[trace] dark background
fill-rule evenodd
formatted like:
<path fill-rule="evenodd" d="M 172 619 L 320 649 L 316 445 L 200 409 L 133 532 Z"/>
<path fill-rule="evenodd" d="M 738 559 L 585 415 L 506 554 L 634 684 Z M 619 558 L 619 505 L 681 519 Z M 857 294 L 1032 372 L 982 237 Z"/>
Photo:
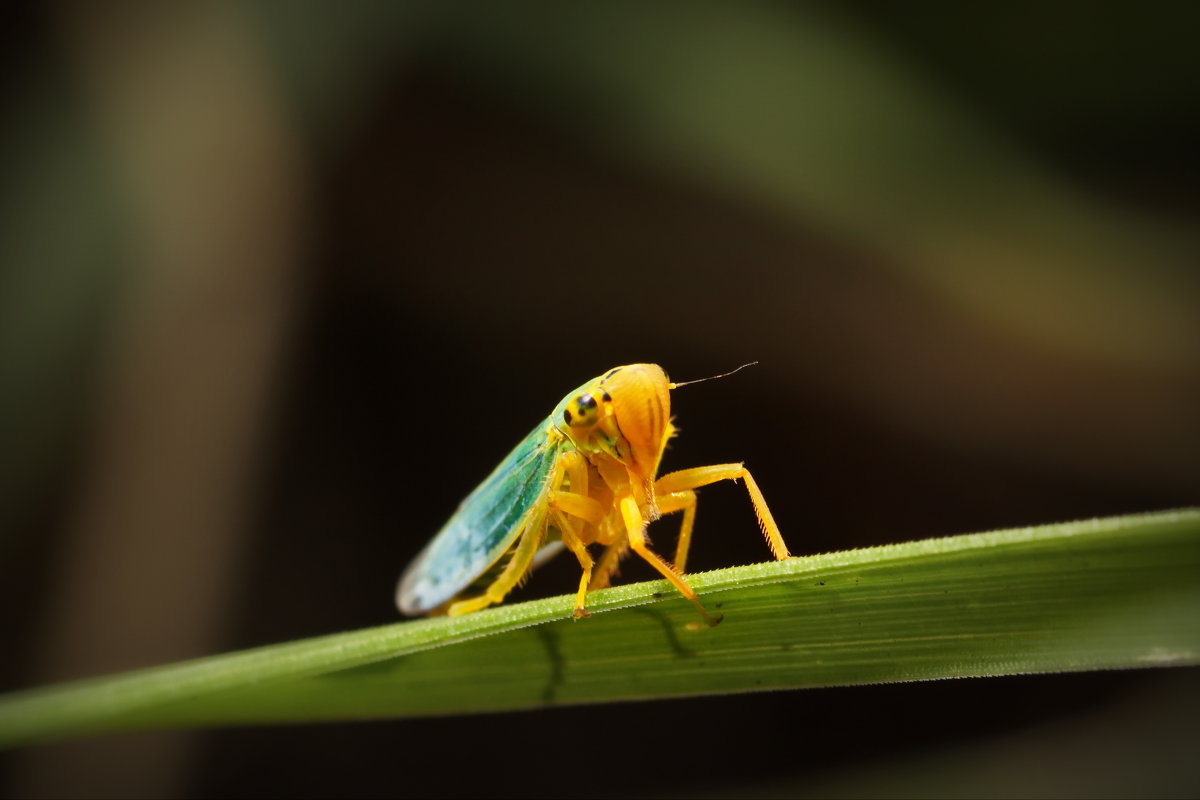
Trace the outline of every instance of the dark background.
<path fill-rule="evenodd" d="M 1197 11 L 1189 4 L 662 3 L 50 5 L 16 11 L 5 32 L 0 299 L 0 589 L 5 647 L 0 688 L 12 689 L 393 621 L 392 592 L 398 573 L 479 479 L 574 386 L 616 364 L 653 360 L 684 381 L 759 360 L 755 368 L 673 394 L 679 428 L 664 468 L 744 460 L 754 472 L 795 554 L 959 533 L 1200 503 L 1200 319 L 1197 315 Z M 0 777 L 9 796 L 364 796 L 859 795 L 1195 796 L 1199 686 L 1196 670 L 1157 670 L 832 689 L 443 719 L 109 737 L 4 754 Z M 690 567 L 697 571 L 766 559 L 744 492 L 719 485 L 703 491 Z M 573 590 L 578 568 L 564 558 L 541 570 L 514 600 Z M 649 569 L 630 563 L 625 579 L 650 578 Z"/>

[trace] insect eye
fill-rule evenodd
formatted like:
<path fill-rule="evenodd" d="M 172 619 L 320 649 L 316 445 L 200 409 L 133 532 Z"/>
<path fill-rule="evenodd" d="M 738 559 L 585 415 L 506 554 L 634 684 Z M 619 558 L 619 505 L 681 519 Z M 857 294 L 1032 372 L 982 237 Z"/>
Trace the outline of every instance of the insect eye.
<path fill-rule="evenodd" d="M 564 422 L 573 427 L 584 427 L 594 423 L 597 416 L 597 402 L 591 394 L 585 393 L 572 399 L 563 413 Z"/>

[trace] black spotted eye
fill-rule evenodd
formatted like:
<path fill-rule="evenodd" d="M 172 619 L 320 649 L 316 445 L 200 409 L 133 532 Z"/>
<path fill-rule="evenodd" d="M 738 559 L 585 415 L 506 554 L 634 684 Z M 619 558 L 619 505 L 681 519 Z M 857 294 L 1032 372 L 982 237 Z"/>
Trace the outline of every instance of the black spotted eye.
<path fill-rule="evenodd" d="M 564 410 L 563 417 L 566 424 L 578 428 L 592 425 L 596 422 L 598 405 L 596 400 L 591 394 L 585 393 L 573 398 Z"/>

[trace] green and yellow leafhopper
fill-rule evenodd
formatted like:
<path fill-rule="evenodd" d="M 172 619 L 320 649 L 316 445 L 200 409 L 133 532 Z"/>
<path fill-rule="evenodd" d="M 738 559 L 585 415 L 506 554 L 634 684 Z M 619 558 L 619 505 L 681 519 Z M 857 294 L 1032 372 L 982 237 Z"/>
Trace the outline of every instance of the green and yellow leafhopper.
<path fill-rule="evenodd" d="M 539 563 L 565 546 L 576 556 L 583 570 L 574 607 L 575 618 L 586 617 L 587 591 L 607 586 L 621 558 L 631 549 L 665 577 L 694 604 L 709 625 L 715 624 L 683 576 L 695 517 L 697 488 L 722 480 L 743 480 L 774 558 L 787 559 L 789 552 L 756 482 L 741 463 L 695 467 L 656 477 L 665 446 L 675 431 L 670 414 L 670 390 L 677 388 L 657 364 L 635 364 L 613 368 L 567 395 L 544 422 L 535 428 L 461 504 L 441 530 L 407 568 L 397 587 L 397 605 L 404 614 L 464 614 L 500 602 Z M 645 534 L 646 523 L 674 511 L 683 514 L 673 566 L 650 549 Z M 592 543 L 605 547 L 597 563 L 587 548 Z"/>

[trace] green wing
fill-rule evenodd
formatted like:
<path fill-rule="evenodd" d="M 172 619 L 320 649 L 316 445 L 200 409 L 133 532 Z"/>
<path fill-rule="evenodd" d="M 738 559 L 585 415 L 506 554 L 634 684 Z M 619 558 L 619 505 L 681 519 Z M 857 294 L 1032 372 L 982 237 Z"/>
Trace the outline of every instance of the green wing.
<path fill-rule="evenodd" d="M 463 502 L 435 537 L 407 568 L 398 585 L 396 599 L 398 607 L 408 616 L 427 613 L 455 597 L 495 564 L 514 543 L 531 511 L 543 500 L 547 479 L 561 445 L 548 439 L 548 419 L 533 430 Z"/>

